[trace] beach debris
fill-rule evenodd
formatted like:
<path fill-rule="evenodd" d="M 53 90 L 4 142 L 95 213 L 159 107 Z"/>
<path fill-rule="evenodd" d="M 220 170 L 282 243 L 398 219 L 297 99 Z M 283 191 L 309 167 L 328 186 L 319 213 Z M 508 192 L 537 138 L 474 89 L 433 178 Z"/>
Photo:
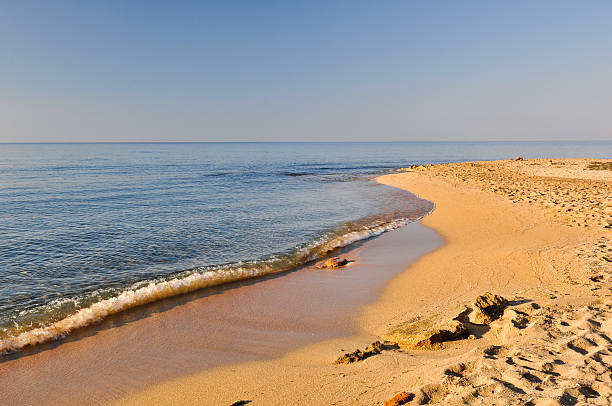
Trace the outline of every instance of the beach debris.
<path fill-rule="evenodd" d="M 501 316 L 508 305 L 508 300 L 498 295 L 487 292 L 484 295 L 478 296 L 472 306 L 472 311 L 469 315 L 469 320 L 472 324 L 487 325 Z"/>
<path fill-rule="evenodd" d="M 514 158 L 514 161 L 523 161 L 524 159 L 523 157 L 519 156 L 518 156 Z"/>
<path fill-rule="evenodd" d="M 320 269 L 330 269 L 339 268 L 344 266 L 348 264 L 349 262 L 346 258 L 334 257 L 329 259 L 328 259 L 322 264 L 318 264 L 316 267 Z"/>
<path fill-rule="evenodd" d="M 398 172 L 410 172 L 419 170 L 423 170 L 427 168 L 432 166 L 432 164 L 427 164 L 426 166 L 422 165 L 411 165 L 407 167 L 403 167 L 396 170 Z"/>
<path fill-rule="evenodd" d="M 454 319 L 450 320 L 439 315 L 422 318 L 416 318 L 400 325 L 390 332 L 382 336 L 387 340 L 395 342 L 402 348 L 413 349 L 437 349 L 442 348 L 442 342 L 455 340 L 469 334 L 466 327 L 461 321 Z"/>
<path fill-rule="evenodd" d="M 385 350 L 397 349 L 400 347 L 395 343 L 386 341 L 384 342 L 376 341 L 370 345 L 363 351 L 359 349 L 351 353 L 347 353 L 337 359 L 333 364 L 348 364 L 360 361 L 372 356 L 380 353 Z"/>
<path fill-rule="evenodd" d="M 414 394 L 406 392 L 401 392 L 396 395 L 391 399 L 386 402 L 384 406 L 398 406 L 403 405 L 409 402 L 411 402 L 414 397 Z"/>

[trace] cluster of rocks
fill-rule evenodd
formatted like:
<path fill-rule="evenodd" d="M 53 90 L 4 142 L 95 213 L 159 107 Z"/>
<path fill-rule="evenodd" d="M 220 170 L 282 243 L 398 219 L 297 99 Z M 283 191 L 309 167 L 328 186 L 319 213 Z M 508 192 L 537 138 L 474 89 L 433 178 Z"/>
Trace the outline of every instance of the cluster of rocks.
<path fill-rule="evenodd" d="M 432 164 L 428 164 L 426 165 L 411 165 L 407 167 L 404 167 L 396 169 L 397 172 L 407 172 L 423 170 L 425 169 L 433 166 Z"/>
<path fill-rule="evenodd" d="M 495 345 L 490 345 L 472 352 L 469 358 L 454 364 L 448 364 L 439 380 L 396 394 L 384 406 L 395 406 L 409 404 L 463 404 L 476 405 L 505 404 L 543 405 L 612 404 L 612 347 L 609 337 L 611 324 L 609 315 L 612 308 L 612 301 L 608 295 L 606 299 L 583 306 L 564 305 L 560 306 L 540 305 L 528 300 L 513 304 L 491 327 L 498 339 Z"/>
<path fill-rule="evenodd" d="M 470 308 L 464 307 L 454 318 L 449 319 L 439 315 L 435 315 L 415 319 L 402 324 L 382 337 L 397 344 L 402 348 L 411 349 L 434 349 L 441 348 L 444 342 L 450 341 L 469 336 L 474 332 L 473 325 L 487 325 L 501 316 L 508 305 L 508 301 L 501 296 L 490 293 L 478 296 Z"/>
<path fill-rule="evenodd" d="M 382 344 L 379 340 L 370 345 L 364 350 L 357 349 L 355 352 L 347 353 L 337 359 L 334 363 L 337 364 L 348 364 L 363 360 L 371 356 L 379 354 L 385 350 L 395 349 L 399 348 L 397 344 L 386 341 Z"/>
<path fill-rule="evenodd" d="M 436 315 L 423 318 L 417 318 L 402 324 L 383 336 L 384 342 L 377 341 L 373 343 L 364 350 L 357 349 L 353 352 L 344 354 L 336 360 L 334 364 L 347 364 L 359 361 L 387 350 L 400 348 L 405 349 L 441 349 L 443 343 L 461 338 L 470 336 L 473 325 L 487 325 L 503 315 L 504 309 L 508 306 L 509 302 L 501 296 L 486 292 L 484 295 L 478 296 L 470 308 L 465 308 L 455 317 L 449 320 L 443 316 Z"/>

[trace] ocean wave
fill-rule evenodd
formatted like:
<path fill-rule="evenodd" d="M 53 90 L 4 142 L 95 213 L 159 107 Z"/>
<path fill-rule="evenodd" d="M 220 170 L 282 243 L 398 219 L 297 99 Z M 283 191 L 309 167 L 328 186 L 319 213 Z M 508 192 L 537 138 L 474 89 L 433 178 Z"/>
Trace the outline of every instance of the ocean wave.
<path fill-rule="evenodd" d="M 404 217 L 387 221 L 369 219 L 347 224 L 341 228 L 287 254 L 277 255 L 262 261 L 252 261 L 191 269 L 169 279 L 140 282 L 122 291 L 115 296 L 98 301 L 52 323 L 23 331 L 15 330 L 14 334 L 9 334 L 0 339 L 0 355 L 21 350 L 26 347 L 36 345 L 63 338 L 76 330 L 99 322 L 107 317 L 129 309 L 163 299 L 218 285 L 291 270 L 323 258 L 333 251 L 398 228 L 423 217 L 429 213 L 412 217 Z"/>

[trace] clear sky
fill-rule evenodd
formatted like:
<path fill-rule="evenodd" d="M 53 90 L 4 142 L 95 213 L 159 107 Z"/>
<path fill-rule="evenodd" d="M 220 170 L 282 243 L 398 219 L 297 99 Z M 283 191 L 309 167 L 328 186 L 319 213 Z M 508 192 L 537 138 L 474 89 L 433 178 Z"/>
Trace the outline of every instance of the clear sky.
<path fill-rule="evenodd" d="M 0 3 L 0 142 L 75 141 L 343 141 L 612 139 L 612 1 L 383 1 L 155 1 L 14 1 Z"/>

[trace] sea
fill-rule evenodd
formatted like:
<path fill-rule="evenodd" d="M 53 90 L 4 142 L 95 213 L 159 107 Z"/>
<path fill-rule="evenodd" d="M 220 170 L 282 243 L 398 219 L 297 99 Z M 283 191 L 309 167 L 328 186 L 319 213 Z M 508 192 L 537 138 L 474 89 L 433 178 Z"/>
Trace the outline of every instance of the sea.
<path fill-rule="evenodd" d="M 375 183 L 374 178 L 408 165 L 512 158 L 518 155 L 528 158 L 580 157 L 611 158 L 612 141 L 573 141 L 569 142 L 408 142 L 386 143 L 94 143 L 0 144 L 0 353 L 16 352 L 26 347 L 62 338 L 78 329 L 139 305 L 217 285 L 287 271 L 317 262 L 345 248 L 424 217 L 435 205 L 406 192 Z"/>

